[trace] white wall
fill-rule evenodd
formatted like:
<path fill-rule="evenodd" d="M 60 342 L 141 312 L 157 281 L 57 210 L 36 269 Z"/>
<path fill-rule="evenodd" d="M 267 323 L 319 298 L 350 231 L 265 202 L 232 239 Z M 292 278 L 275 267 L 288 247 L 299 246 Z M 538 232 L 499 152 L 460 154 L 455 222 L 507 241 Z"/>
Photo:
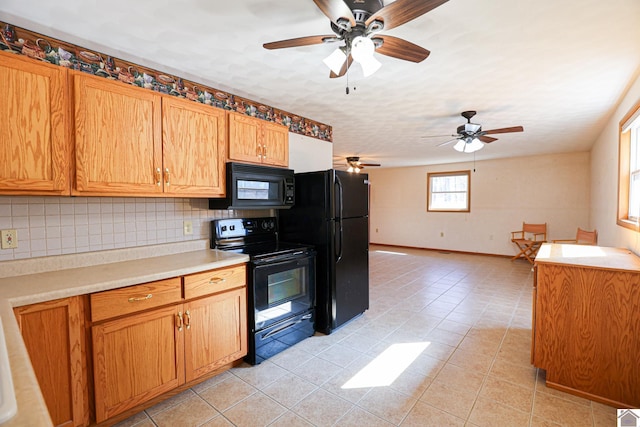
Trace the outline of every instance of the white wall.
<path fill-rule="evenodd" d="M 296 173 L 332 169 L 333 143 L 289 132 L 289 168 L 293 169 Z"/>
<path fill-rule="evenodd" d="M 589 206 L 590 176 L 590 153 L 563 154 L 480 161 L 475 164 L 475 173 L 473 162 L 404 168 L 385 168 L 368 170 L 371 186 L 371 242 L 376 243 L 404 246 L 507 255 L 515 255 L 515 247 L 510 240 L 510 232 L 521 229 L 522 222 L 548 223 L 548 239 L 572 238 L 577 227 L 590 228 Z M 471 213 L 426 212 L 427 172 L 471 170 Z"/>
<path fill-rule="evenodd" d="M 618 158 L 619 130 L 619 122 L 625 115 L 640 99 L 640 77 L 638 77 L 624 96 L 601 134 L 592 148 L 591 173 L 592 177 L 591 196 L 592 225 L 599 230 L 599 245 L 627 248 L 640 255 L 640 233 L 617 225 Z"/>

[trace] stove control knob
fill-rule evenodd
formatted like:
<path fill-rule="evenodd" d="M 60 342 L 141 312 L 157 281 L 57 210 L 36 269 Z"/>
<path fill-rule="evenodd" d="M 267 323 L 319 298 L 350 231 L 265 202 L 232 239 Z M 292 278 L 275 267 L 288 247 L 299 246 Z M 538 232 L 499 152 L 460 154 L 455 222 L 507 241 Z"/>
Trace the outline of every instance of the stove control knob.
<path fill-rule="evenodd" d="M 275 222 L 272 220 L 270 220 L 269 223 L 269 228 L 271 231 L 275 230 Z"/>

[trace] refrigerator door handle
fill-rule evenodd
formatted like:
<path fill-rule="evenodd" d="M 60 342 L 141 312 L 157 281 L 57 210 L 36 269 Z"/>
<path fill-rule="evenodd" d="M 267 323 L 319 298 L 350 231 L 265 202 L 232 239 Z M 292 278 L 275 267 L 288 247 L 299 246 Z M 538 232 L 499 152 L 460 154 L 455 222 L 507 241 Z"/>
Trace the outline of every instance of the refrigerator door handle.
<path fill-rule="evenodd" d="M 338 195 L 337 199 L 339 202 L 339 213 L 336 219 L 336 226 L 340 227 L 336 234 L 337 240 L 338 238 L 339 245 L 336 249 L 336 262 L 338 262 L 342 259 L 343 253 L 343 229 L 342 225 L 343 203 L 343 188 L 342 184 L 338 175 L 336 173 L 335 178 L 335 185 L 338 190 Z"/>

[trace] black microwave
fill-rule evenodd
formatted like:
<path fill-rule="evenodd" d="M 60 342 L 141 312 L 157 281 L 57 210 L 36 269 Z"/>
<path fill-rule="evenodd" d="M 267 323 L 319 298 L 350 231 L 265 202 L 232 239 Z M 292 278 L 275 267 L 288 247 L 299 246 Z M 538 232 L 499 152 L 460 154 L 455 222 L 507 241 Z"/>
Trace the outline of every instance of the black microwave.
<path fill-rule="evenodd" d="M 229 162 L 226 166 L 226 198 L 209 199 L 209 209 L 278 209 L 289 208 L 295 204 L 295 188 L 294 171 L 289 169 Z"/>

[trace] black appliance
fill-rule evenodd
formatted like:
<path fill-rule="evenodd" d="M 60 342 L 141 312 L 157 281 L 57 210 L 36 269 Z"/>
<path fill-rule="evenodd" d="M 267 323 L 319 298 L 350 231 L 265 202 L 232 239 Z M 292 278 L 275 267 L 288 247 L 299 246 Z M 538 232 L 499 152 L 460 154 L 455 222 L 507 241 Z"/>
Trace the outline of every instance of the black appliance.
<path fill-rule="evenodd" d="M 248 353 L 245 359 L 248 363 L 255 365 L 314 334 L 315 274 L 315 250 L 307 245 L 282 242 L 278 239 L 276 218 L 271 217 L 258 218 L 221 219 L 212 221 L 212 248 L 240 253 L 249 255 L 247 288 L 248 314 Z"/>
<path fill-rule="evenodd" d="M 226 166 L 226 198 L 209 199 L 209 209 L 283 209 L 292 207 L 295 201 L 294 176 L 294 171 L 290 169 L 280 168 L 229 162 Z"/>
<path fill-rule="evenodd" d="M 295 175 L 296 195 L 296 205 L 291 209 L 279 212 L 280 235 L 282 239 L 313 245 L 317 252 L 316 305 L 316 330 L 327 334 L 362 313 L 369 308 L 369 265 L 368 256 L 369 234 L 368 214 L 369 206 L 369 186 L 367 174 L 355 174 L 334 170 L 300 173 Z"/>

